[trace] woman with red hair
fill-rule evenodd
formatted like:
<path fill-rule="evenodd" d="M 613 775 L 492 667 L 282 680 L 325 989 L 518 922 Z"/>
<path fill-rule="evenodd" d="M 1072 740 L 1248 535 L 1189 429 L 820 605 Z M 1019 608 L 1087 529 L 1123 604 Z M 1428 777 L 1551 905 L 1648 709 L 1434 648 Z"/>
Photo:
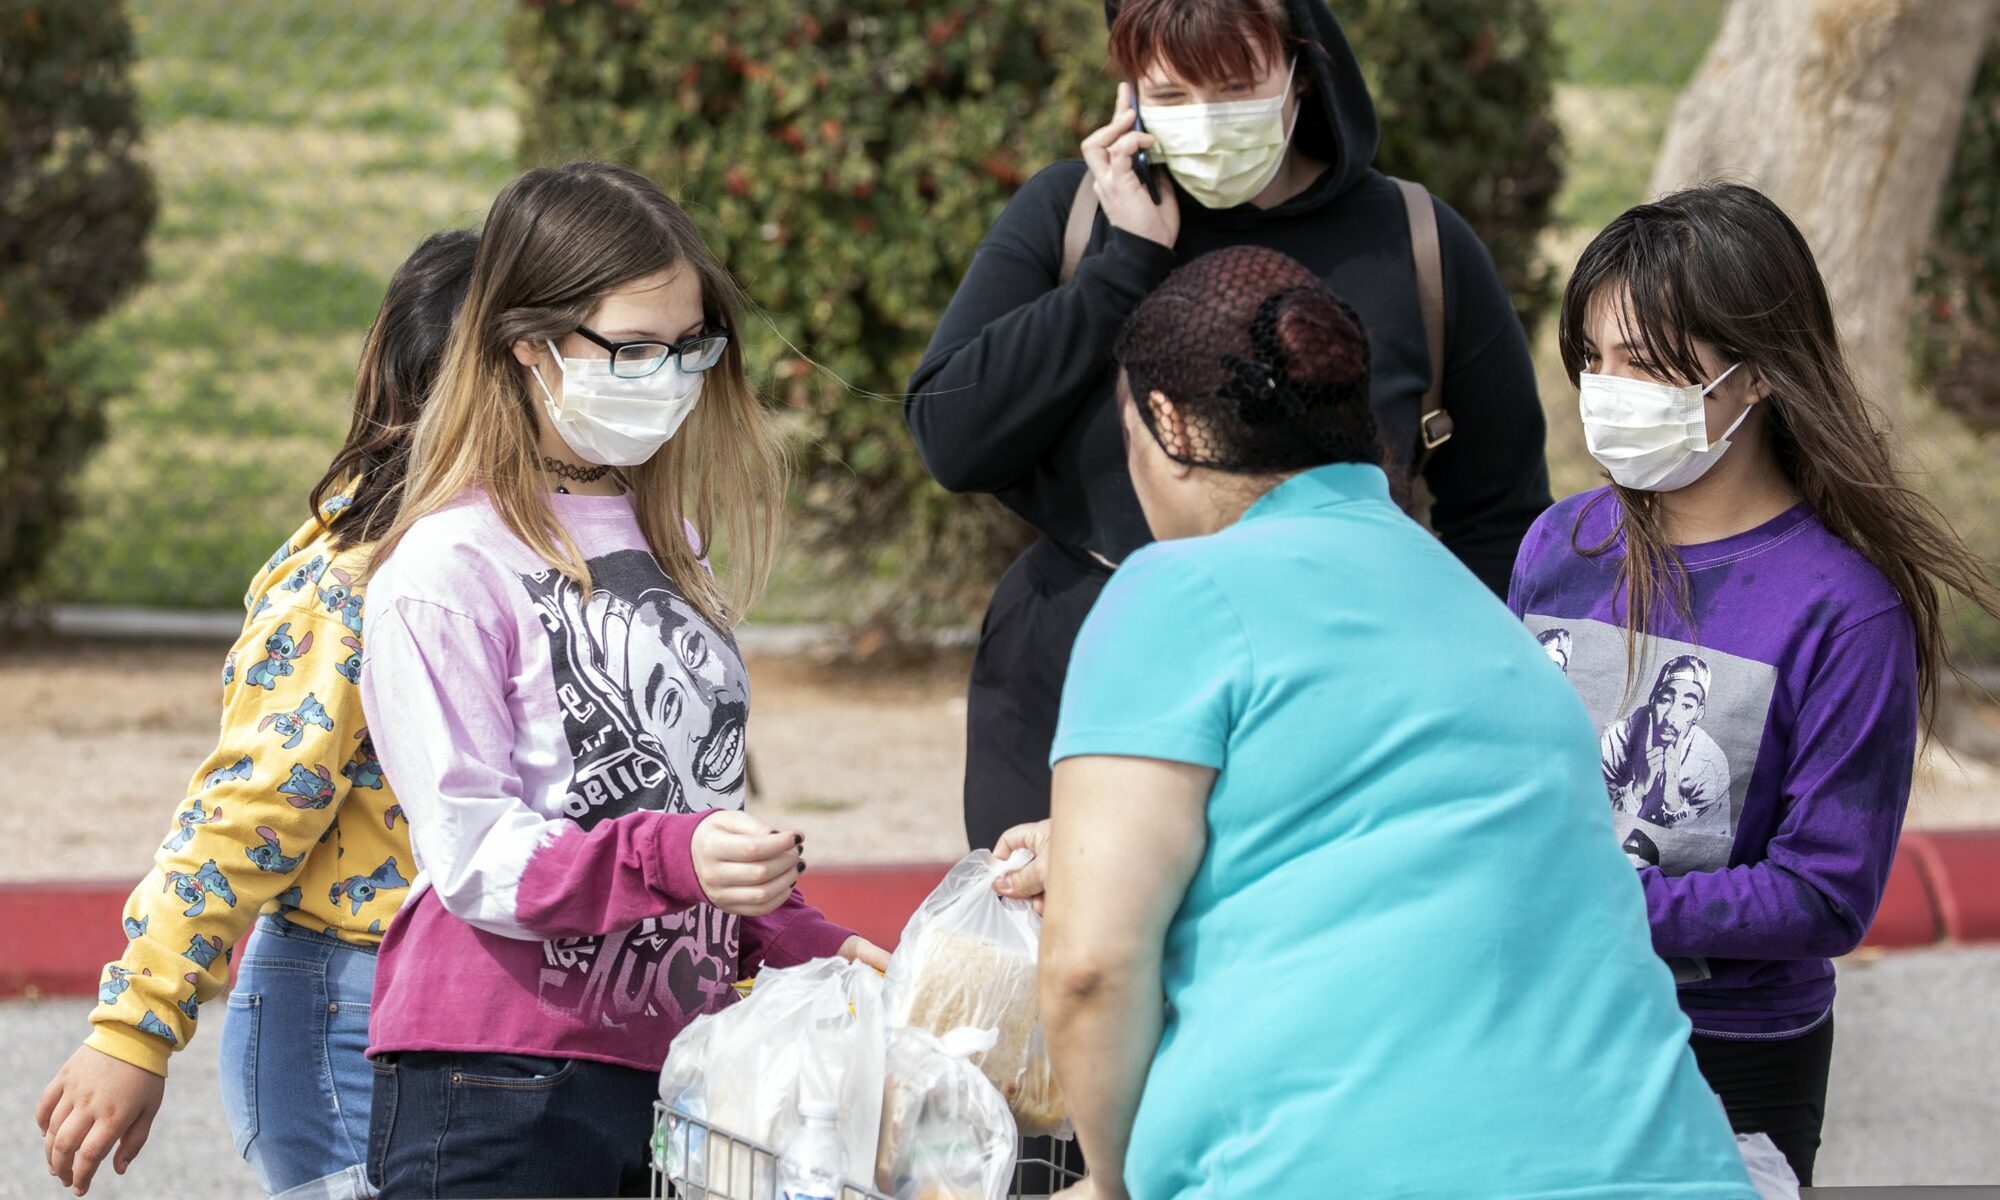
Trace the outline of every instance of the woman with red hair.
<path fill-rule="evenodd" d="M 980 247 L 909 386 L 907 417 L 928 470 L 951 491 L 992 493 L 1043 535 L 1002 579 L 987 613 L 971 677 L 965 811 L 971 844 L 990 845 L 1005 828 L 1049 815 L 1049 748 L 1072 643 L 1114 566 L 1153 539 L 1126 474 L 1113 392 L 1112 344 L 1121 325 L 1176 266 L 1212 250 L 1254 244 L 1287 253 L 1351 302 L 1374 335 L 1371 405 L 1393 474 L 1419 466 L 1435 501 L 1430 516 L 1445 545 L 1494 592 L 1503 594 L 1521 536 L 1549 502 L 1543 421 L 1525 337 L 1489 255 L 1466 223 L 1442 201 L 1414 200 L 1372 165 L 1379 132 L 1368 88 L 1337 22 L 1321 0 L 1127 0 L 1108 5 L 1110 62 L 1123 78 L 1112 119 L 1083 142 L 1081 158 L 1050 165 L 1021 188 Z M 1439 361 L 1434 365 L 1418 283 L 1427 247 L 1441 285 Z"/>

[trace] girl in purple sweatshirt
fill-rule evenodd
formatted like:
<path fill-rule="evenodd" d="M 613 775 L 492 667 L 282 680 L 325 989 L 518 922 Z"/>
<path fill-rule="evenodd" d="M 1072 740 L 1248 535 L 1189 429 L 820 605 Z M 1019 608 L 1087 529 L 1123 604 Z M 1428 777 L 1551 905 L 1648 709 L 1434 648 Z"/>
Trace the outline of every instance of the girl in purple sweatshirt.
<path fill-rule="evenodd" d="M 362 691 L 376 750 L 402 801 L 419 873 L 382 946 L 369 1033 L 376 1078 L 369 1167 L 384 1196 L 643 1195 L 654 1079 L 678 1031 L 733 999 L 731 984 L 759 968 L 836 954 L 886 965 L 884 953 L 807 907 L 792 885 L 806 867 L 799 834 L 772 829 L 743 812 L 750 689 L 729 623 L 748 608 L 769 561 L 784 485 L 777 431 L 748 384 L 732 328 L 737 290 L 688 217 L 649 180 L 615 165 L 583 163 L 528 171 L 500 194 L 489 213 L 466 304 L 416 435 L 401 514 L 376 555 Z M 734 578 L 711 574 L 692 530 L 720 536 Z"/>
<path fill-rule="evenodd" d="M 1602 772 L 1621 845 L 1642 876 L 1656 950 L 1673 965 L 1698 1062 L 1740 1133 L 1766 1132 L 1808 1184 L 1820 1137 L 1832 1040 L 1833 963 L 1863 940 L 1882 894 L 1904 815 L 1921 724 L 1928 724 L 1948 661 L 1939 603 L 1948 590 L 2000 611 L 2000 596 L 1936 508 L 1908 486 L 1892 461 L 1889 439 L 1846 369 L 1825 287 L 1804 238 L 1772 201 L 1746 186 L 1707 186 L 1626 211 L 1585 249 L 1564 296 L 1559 339 L 1566 368 L 1578 381 L 1587 444 L 1612 484 L 1558 503 L 1532 527 L 1516 564 L 1509 601 L 1581 694 L 1599 730 Z"/>

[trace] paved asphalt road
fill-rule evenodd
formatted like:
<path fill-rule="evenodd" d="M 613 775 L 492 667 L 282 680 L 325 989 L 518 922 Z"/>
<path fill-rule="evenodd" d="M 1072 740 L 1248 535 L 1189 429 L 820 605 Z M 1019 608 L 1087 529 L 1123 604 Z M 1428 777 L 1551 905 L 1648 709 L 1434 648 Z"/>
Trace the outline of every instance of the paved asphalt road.
<path fill-rule="evenodd" d="M 2000 1183 L 2000 946 L 1916 952 L 1842 964 L 1833 1083 L 1819 1181 L 1822 1185 L 1956 1183 Z M 233 1152 L 217 1094 L 216 1030 L 210 1030 L 177 1058 L 167 1105 L 140 1160 L 124 1179 L 106 1173 L 91 1194 L 108 1198 L 184 1196 L 208 1200 L 249 1200 L 259 1195 L 254 1179 Z M 83 1033 L 87 1001 L 0 1003 L 0 1197 L 53 1197 L 63 1194 L 44 1166 L 32 1114 L 40 1090 Z"/>

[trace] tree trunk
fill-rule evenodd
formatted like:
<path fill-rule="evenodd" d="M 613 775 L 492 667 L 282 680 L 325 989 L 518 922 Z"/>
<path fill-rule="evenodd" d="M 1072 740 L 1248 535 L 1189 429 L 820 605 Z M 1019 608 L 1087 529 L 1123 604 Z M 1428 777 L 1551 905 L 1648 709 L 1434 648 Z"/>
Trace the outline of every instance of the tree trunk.
<path fill-rule="evenodd" d="M 1906 376 L 1906 338 L 1915 276 L 1951 162 L 1961 115 L 2000 5 L 2000 0 L 1733 0 L 1704 61 L 1680 97 L 1651 183 L 1656 193 L 1716 179 L 1758 186 L 1792 216 L 1811 244 L 1826 280 L 1852 367 L 1862 388 L 1890 422 L 1900 410 Z"/>

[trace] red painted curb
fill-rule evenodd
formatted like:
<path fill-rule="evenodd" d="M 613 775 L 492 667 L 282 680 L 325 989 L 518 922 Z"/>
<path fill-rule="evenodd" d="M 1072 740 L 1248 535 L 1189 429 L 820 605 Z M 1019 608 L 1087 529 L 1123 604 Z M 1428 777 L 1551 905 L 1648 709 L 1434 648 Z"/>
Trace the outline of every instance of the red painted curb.
<path fill-rule="evenodd" d="M 89 996 L 97 991 L 104 965 L 123 953 L 122 914 L 133 884 L 113 880 L 0 883 L 0 999 L 25 996 Z M 910 914 L 935 887 L 950 863 L 813 867 L 800 890 L 831 919 L 892 950 Z"/>
<path fill-rule="evenodd" d="M 0 998 L 38 995 L 77 996 L 95 994 L 105 964 L 122 954 L 125 942 L 121 926 L 124 903 L 134 884 L 103 881 L 50 881 L 0 884 Z"/>
<path fill-rule="evenodd" d="M 799 891 L 833 922 L 847 927 L 884 948 L 894 950 L 909 916 L 940 882 L 952 863 L 810 868 L 808 879 L 800 881 Z"/>
<path fill-rule="evenodd" d="M 1934 897 L 1944 936 L 1954 941 L 1968 942 L 2000 940 L 2000 830 L 1929 831 L 1904 836 L 1905 853 L 1913 855 L 1923 868 Z"/>
<path fill-rule="evenodd" d="M 1893 862 L 1882 899 L 1863 945 L 1879 949 L 1909 948 L 1933 944 L 1944 935 L 1928 873 L 1921 858 L 1910 850 L 1907 836 Z"/>
<path fill-rule="evenodd" d="M 104 964 L 122 952 L 121 918 L 132 884 L 107 881 L 0 882 L 0 999 L 26 995 L 89 996 L 96 991 Z M 1885 949 L 1919 947 L 1945 939 L 1959 942 L 2000 941 L 2000 829 L 1908 833 L 1904 837 L 1876 918 L 1864 945 Z M 894 947 L 909 916 L 941 879 L 949 863 L 816 867 L 800 889 L 827 917 L 888 948 Z"/>

